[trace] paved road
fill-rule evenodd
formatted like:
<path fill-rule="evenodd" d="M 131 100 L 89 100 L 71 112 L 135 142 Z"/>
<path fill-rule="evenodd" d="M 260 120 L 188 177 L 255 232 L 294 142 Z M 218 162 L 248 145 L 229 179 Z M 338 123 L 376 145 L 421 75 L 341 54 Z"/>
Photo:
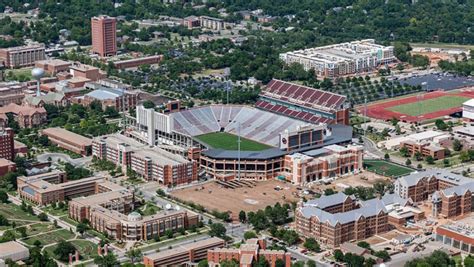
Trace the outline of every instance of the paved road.
<path fill-rule="evenodd" d="M 50 157 L 52 162 L 58 162 L 58 159 L 59 160 L 63 162 L 67 162 L 77 167 L 81 167 L 86 165 L 90 163 L 92 159 L 92 156 L 73 159 L 68 155 L 63 153 L 44 153 L 42 154 L 37 156 L 37 160 L 41 162 L 47 162 Z"/>

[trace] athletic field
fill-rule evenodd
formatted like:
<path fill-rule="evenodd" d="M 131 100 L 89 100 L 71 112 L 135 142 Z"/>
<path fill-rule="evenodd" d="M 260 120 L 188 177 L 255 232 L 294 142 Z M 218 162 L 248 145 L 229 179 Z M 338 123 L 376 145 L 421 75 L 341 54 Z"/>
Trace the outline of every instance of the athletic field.
<path fill-rule="evenodd" d="M 396 164 L 387 161 L 381 160 L 364 160 L 364 168 L 369 171 L 381 175 L 391 177 L 397 177 L 406 175 L 414 171 L 414 169 Z"/>
<path fill-rule="evenodd" d="M 388 108 L 388 110 L 404 114 L 411 116 L 418 116 L 424 114 L 436 112 L 442 110 L 454 108 L 461 107 L 463 103 L 470 99 L 469 97 L 460 96 L 456 95 L 446 95 L 441 97 L 424 100 L 417 102 L 405 104 L 400 105 Z"/>
<path fill-rule="evenodd" d="M 238 137 L 232 134 L 224 132 L 218 132 L 214 133 L 210 133 L 197 136 L 195 138 L 199 140 L 213 148 L 217 149 L 234 150 L 238 150 L 238 142 L 237 144 Z M 260 143 L 241 137 L 241 151 L 258 151 L 267 149 L 272 147 L 265 144 Z"/>
<path fill-rule="evenodd" d="M 474 98 L 474 89 L 463 89 L 458 91 L 452 92 L 438 91 L 398 98 L 391 100 L 378 102 L 370 105 L 367 108 L 367 116 L 371 118 L 386 120 L 391 120 L 393 117 L 406 122 L 419 122 L 438 118 L 462 111 L 462 103 L 470 99 Z M 359 106 L 357 109 L 359 113 L 364 114 L 365 110 L 364 106 Z"/>

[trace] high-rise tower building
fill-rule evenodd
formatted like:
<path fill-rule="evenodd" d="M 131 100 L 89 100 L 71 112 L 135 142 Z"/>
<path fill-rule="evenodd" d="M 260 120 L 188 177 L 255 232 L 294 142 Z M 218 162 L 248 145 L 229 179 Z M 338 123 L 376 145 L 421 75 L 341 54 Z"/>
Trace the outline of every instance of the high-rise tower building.
<path fill-rule="evenodd" d="M 92 48 L 92 52 L 97 54 L 103 57 L 113 56 L 117 53 L 116 34 L 116 18 L 102 15 L 98 17 L 93 17 L 91 20 Z"/>

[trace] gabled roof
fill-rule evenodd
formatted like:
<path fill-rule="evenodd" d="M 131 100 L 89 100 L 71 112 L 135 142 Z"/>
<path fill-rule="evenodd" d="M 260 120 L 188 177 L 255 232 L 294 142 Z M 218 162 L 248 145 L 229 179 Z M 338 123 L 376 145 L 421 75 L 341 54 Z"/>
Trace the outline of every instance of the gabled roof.
<path fill-rule="evenodd" d="M 456 195 L 460 196 L 465 194 L 467 191 L 474 192 L 474 182 L 470 182 L 470 183 L 460 185 L 448 188 L 441 191 L 442 192 L 444 196 L 451 196 Z"/>
<path fill-rule="evenodd" d="M 414 172 L 406 176 L 400 177 L 397 182 L 404 186 L 410 187 L 415 185 L 424 178 L 434 178 L 452 183 L 457 184 L 465 184 L 471 181 L 470 179 L 466 178 L 461 175 L 455 174 L 446 170 L 442 169 L 429 169 L 424 171 L 418 172 Z"/>
<path fill-rule="evenodd" d="M 385 194 L 381 199 L 385 206 L 390 205 L 396 203 L 400 204 L 402 206 L 407 206 L 405 205 L 410 204 L 413 202 L 411 198 L 406 199 L 402 198 L 398 195 L 394 193 L 390 194 Z"/>
<path fill-rule="evenodd" d="M 344 202 L 349 198 L 350 198 L 355 201 L 355 197 L 351 195 L 352 196 L 347 196 L 347 195 L 341 192 L 339 192 L 339 193 L 327 196 L 322 196 L 319 198 L 310 200 L 304 204 L 307 206 L 318 207 L 316 208 L 324 209 L 328 207 L 343 203 Z"/>
<path fill-rule="evenodd" d="M 365 218 L 375 216 L 382 212 L 386 213 L 387 211 L 384 204 L 381 200 L 377 199 L 373 199 L 371 200 L 362 202 L 360 208 L 345 212 L 332 214 L 316 207 L 312 206 L 306 206 L 305 203 L 303 207 L 299 208 L 304 217 L 309 218 L 313 217 L 317 217 L 319 221 L 323 223 L 327 223 L 332 226 L 336 226 L 338 224 L 345 224 L 354 221 L 356 221 L 363 217 Z"/>

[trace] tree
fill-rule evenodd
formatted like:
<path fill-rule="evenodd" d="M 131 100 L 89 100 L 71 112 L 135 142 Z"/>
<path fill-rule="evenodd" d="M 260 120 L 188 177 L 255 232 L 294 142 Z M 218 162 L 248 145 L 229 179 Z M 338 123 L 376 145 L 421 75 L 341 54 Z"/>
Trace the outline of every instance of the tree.
<path fill-rule="evenodd" d="M 400 153 L 403 157 L 407 157 L 409 156 L 409 152 L 407 147 L 401 147 L 400 149 Z"/>
<path fill-rule="evenodd" d="M 48 221 L 48 215 L 46 213 L 42 212 L 43 213 L 38 214 L 38 216 L 37 216 L 40 220 L 41 221 Z"/>
<path fill-rule="evenodd" d="M 69 242 L 62 240 L 57 244 L 57 245 L 53 252 L 61 261 L 68 261 L 70 252 L 71 253 L 75 253 L 75 247 Z"/>
<path fill-rule="evenodd" d="M 304 243 L 304 247 L 309 250 L 315 252 L 319 252 L 321 251 L 319 243 L 313 238 L 307 238 Z"/>
<path fill-rule="evenodd" d="M 467 267 L 474 267 L 474 257 L 470 255 L 469 255 L 465 257 L 464 262 L 464 266 Z"/>
<path fill-rule="evenodd" d="M 434 164 L 434 158 L 430 155 L 426 157 L 426 162 L 431 165 Z"/>
<path fill-rule="evenodd" d="M 358 246 L 362 248 L 366 248 L 365 249 L 371 250 L 370 245 L 369 243 L 364 241 L 361 241 L 357 243 L 357 247 Z"/>
<path fill-rule="evenodd" d="M 9 202 L 8 198 L 8 194 L 5 191 L 1 190 L 0 191 L 0 203 L 7 203 Z"/>
<path fill-rule="evenodd" d="M 416 151 L 414 154 L 414 158 L 418 161 L 422 160 L 423 156 L 419 151 Z"/>
<path fill-rule="evenodd" d="M 458 139 L 454 139 L 453 142 L 453 150 L 456 151 L 461 151 L 463 146 L 460 140 Z"/>
<path fill-rule="evenodd" d="M 10 224 L 8 220 L 4 215 L 0 214 L 0 226 L 8 226 Z"/>
<path fill-rule="evenodd" d="M 266 257 L 259 257 L 257 262 L 252 266 L 257 267 L 269 267 L 269 263 L 268 262 L 265 258 Z"/>
<path fill-rule="evenodd" d="M 468 162 L 470 161 L 470 157 L 468 151 L 462 151 L 459 156 L 459 158 L 461 161 L 461 162 L 465 163 L 463 162 Z"/>
<path fill-rule="evenodd" d="M 324 195 L 327 196 L 331 195 L 336 194 L 336 191 L 335 190 L 331 188 L 328 188 L 324 190 Z"/>
<path fill-rule="evenodd" d="M 315 261 L 313 260 L 309 260 L 306 262 L 306 266 L 309 267 L 316 267 L 317 266 Z"/>
<path fill-rule="evenodd" d="M 102 267 L 114 267 L 118 265 L 119 265 L 119 263 L 114 253 L 109 253 L 106 255 L 102 256 L 98 256 L 94 258 L 94 263 Z"/>
<path fill-rule="evenodd" d="M 219 223 L 214 223 L 210 225 L 209 235 L 213 237 L 218 237 L 222 238 L 225 237 L 226 231 L 226 229 L 223 224 Z"/>
<path fill-rule="evenodd" d="M 198 264 L 197 266 L 200 267 L 208 267 L 208 262 L 205 258 L 204 260 L 201 260 Z"/>
<path fill-rule="evenodd" d="M 341 250 L 337 249 L 335 250 L 334 251 L 334 257 L 336 261 L 341 262 L 342 262 L 344 258 L 344 254 Z"/>
<path fill-rule="evenodd" d="M 154 102 L 150 100 L 147 100 L 142 103 L 143 107 L 147 109 L 154 108 L 155 106 Z"/>
<path fill-rule="evenodd" d="M 245 223 L 247 221 L 247 217 L 245 211 L 241 210 L 239 213 L 239 221 L 243 223 Z"/>
<path fill-rule="evenodd" d="M 385 160 L 389 160 L 390 159 L 390 155 L 387 153 L 385 153 L 384 158 Z"/>
<path fill-rule="evenodd" d="M 22 238 L 26 238 L 27 236 L 27 231 L 26 227 L 18 227 L 17 229 L 16 227 L 16 232 L 17 230 L 20 234 Z"/>
<path fill-rule="evenodd" d="M 136 260 L 140 261 L 143 255 L 141 250 L 139 249 L 133 249 L 133 248 L 126 252 L 127 257 L 129 257 L 132 263 L 135 263 Z"/>
<path fill-rule="evenodd" d="M 281 259 L 277 259 L 275 262 L 275 267 L 284 267 L 286 266 L 285 262 Z"/>
<path fill-rule="evenodd" d="M 171 229 L 167 229 L 165 232 L 165 235 L 168 236 L 166 237 L 170 239 L 173 238 L 173 231 Z"/>
<path fill-rule="evenodd" d="M 438 129 L 443 131 L 447 129 L 448 126 L 447 125 L 442 119 L 438 119 L 435 121 L 435 125 L 437 128 Z"/>
<path fill-rule="evenodd" d="M 35 247 L 40 248 L 42 245 L 41 241 L 39 240 L 35 240 L 33 244 Z"/>
<path fill-rule="evenodd" d="M 257 238 L 257 234 L 255 232 L 251 231 L 246 231 L 244 234 L 244 239 L 249 240 L 247 239 Z"/>
<path fill-rule="evenodd" d="M 384 262 L 386 262 L 390 260 L 391 258 L 389 254 L 386 250 L 379 250 L 381 251 L 376 251 L 373 255 L 379 258 L 383 259 Z"/>
<path fill-rule="evenodd" d="M 423 167 L 421 163 L 417 164 L 417 169 L 422 169 Z"/>
<path fill-rule="evenodd" d="M 89 229 L 89 225 L 86 223 L 83 222 L 79 223 L 76 227 L 76 231 L 82 235 Z"/>

